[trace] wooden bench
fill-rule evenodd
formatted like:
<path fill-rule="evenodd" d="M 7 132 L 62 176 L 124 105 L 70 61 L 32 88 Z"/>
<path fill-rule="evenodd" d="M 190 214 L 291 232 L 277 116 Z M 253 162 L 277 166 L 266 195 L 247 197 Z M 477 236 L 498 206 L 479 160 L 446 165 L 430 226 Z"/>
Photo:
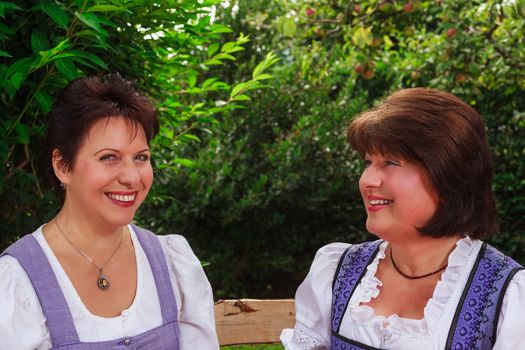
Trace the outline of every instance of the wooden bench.
<path fill-rule="evenodd" d="M 215 312 L 216 328 L 220 345 L 256 344 L 259 343 L 278 343 L 282 329 L 287 328 L 293 328 L 295 323 L 295 308 L 293 299 L 276 299 L 268 300 L 246 299 L 239 299 L 235 300 L 220 300 L 215 303 Z"/>

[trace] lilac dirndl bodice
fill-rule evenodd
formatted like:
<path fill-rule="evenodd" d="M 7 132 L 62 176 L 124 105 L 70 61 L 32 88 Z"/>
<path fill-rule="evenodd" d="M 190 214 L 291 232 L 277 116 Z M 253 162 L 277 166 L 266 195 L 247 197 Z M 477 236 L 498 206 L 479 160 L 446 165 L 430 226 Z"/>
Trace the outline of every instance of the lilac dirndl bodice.
<path fill-rule="evenodd" d="M 486 350 L 492 349 L 496 341 L 498 319 L 506 288 L 517 271 L 524 269 L 521 265 L 487 244 L 483 243 L 460 300 L 450 328 L 445 350 L 465 350 L 469 349 Z M 342 255 L 334 277 L 332 289 L 332 323 L 331 350 L 382 350 L 343 336 L 339 333 L 342 318 L 345 313 L 352 295 L 366 272 L 366 268 L 374 260 L 382 240 L 350 246 Z"/>
<path fill-rule="evenodd" d="M 163 322 L 160 326 L 138 335 L 100 342 L 81 342 L 77 333 L 70 310 L 53 271 L 44 252 L 36 240 L 31 234 L 25 236 L 6 249 L 2 255 L 8 254 L 17 259 L 29 277 L 37 295 L 43 311 L 49 331 L 53 349 L 70 350 L 139 349 L 178 350 L 180 335 L 177 317 L 177 305 L 164 253 L 156 235 L 149 231 L 132 225 L 139 241 L 147 257 L 154 276 Z"/>

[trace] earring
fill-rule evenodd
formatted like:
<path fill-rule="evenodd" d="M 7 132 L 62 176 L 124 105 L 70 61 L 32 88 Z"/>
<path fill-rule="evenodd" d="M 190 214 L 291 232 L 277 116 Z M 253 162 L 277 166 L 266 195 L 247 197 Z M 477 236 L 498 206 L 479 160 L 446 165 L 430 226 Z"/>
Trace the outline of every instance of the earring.
<path fill-rule="evenodd" d="M 66 185 L 64 184 L 66 183 L 60 182 L 60 188 L 63 190 L 65 190 Z"/>

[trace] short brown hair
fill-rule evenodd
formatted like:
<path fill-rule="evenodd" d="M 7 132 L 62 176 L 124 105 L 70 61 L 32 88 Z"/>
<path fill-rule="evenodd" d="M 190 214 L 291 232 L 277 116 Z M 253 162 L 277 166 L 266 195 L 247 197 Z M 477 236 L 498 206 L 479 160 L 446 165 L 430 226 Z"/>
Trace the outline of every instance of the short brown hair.
<path fill-rule="evenodd" d="M 138 88 L 130 81 L 125 79 L 117 73 L 105 74 L 107 75 L 84 77 L 71 81 L 61 92 L 49 115 L 48 127 L 44 159 L 44 165 L 47 176 L 55 189 L 60 189 L 59 182 L 54 173 L 52 166 L 52 153 L 56 148 L 61 154 L 61 165 L 67 170 L 72 169 L 77 153 L 90 129 L 98 120 L 114 117 L 123 117 L 131 121 L 136 131 L 139 125 L 143 128 L 148 143 L 159 132 L 159 124 L 155 108 L 147 97 L 139 93 Z"/>
<path fill-rule="evenodd" d="M 385 99 L 379 106 L 359 114 L 351 123 L 348 130 L 348 142 L 360 155 L 377 153 L 394 155 L 423 166 L 428 171 L 433 185 L 439 194 L 440 200 L 436 213 L 424 227 L 417 228 L 421 234 L 436 237 L 442 237 L 457 234 L 469 235 L 474 238 L 482 238 L 498 231 L 496 201 L 492 190 L 493 170 L 493 163 L 483 120 L 476 110 L 452 94 L 432 89 L 420 88 L 410 88 L 396 91 Z"/>

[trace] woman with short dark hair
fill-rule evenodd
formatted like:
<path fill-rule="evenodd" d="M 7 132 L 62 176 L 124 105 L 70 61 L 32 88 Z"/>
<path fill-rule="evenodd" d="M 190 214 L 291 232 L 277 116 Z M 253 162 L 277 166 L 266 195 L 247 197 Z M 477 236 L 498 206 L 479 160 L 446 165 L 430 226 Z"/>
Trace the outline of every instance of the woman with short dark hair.
<path fill-rule="evenodd" d="M 159 130 L 156 112 L 150 101 L 138 92 L 134 85 L 116 74 L 76 79 L 65 87 L 51 111 L 47 137 L 46 164 L 55 189 L 63 194 L 63 204 L 58 214 L 31 234 L 25 236 L 6 249 L 0 257 L 0 349 L 115 349 L 119 348 L 152 349 L 218 349 L 215 329 L 211 288 L 199 261 L 195 256 L 184 237 L 177 235 L 158 236 L 131 223 L 137 210 L 147 196 L 153 180 L 149 143 Z"/>
<path fill-rule="evenodd" d="M 359 114 L 351 123 L 348 130 L 348 141 L 364 160 L 364 170 L 358 185 L 367 211 L 366 229 L 381 239 L 360 244 L 331 243 L 318 251 L 308 275 L 296 293 L 296 325 L 294 330 L 285 330 L 281 337 L 286 349 L 501 349 L 525 349 L 525 320 L 521 314 L 525 307 L 525 274 L 521 265 L 480 240 L 498 231 L 496 205 L 492 188 L 493 166 L 484 123 L 475 109 L 451 94 L 431 89 L 413 88 L 395 91 L 377 107 Z"/>

